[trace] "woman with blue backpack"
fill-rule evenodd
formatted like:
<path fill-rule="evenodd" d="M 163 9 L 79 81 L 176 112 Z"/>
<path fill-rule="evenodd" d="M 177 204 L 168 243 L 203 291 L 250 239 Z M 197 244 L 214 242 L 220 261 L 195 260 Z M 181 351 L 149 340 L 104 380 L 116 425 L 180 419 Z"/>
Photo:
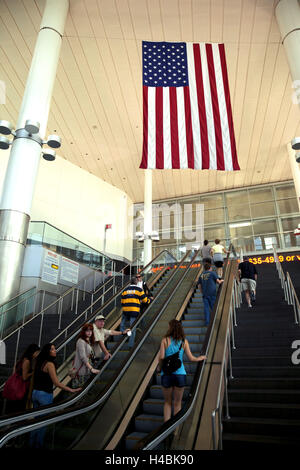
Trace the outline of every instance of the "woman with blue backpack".
<path fill-rule="evenodd" d="M 189 361 L 203 361 L 207 356 L 202 356 L 196 357 L 191 353 L 188 341 L 185 337 L 184 331 L 180 321 L 173 319 L 169 323 L 169 329 L 161 342 L 159 358 L 158 372 L 161 372 L 161 383 L 163 390 L 164 400 L 164 422 L 171 418 L 172 410 L 172 401 L 174 398 L 174 415 L 176 415 L 181 409 L 182 400 L 184 389 L 186 385 L 186 373 L 183 361 L 183 354 L 185 353 Z"/>

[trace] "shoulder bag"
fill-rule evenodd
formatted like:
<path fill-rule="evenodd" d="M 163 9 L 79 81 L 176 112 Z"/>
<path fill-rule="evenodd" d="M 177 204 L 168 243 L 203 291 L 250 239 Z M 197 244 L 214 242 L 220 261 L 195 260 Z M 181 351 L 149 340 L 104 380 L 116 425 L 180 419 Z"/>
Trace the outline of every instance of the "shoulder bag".
<path fill-rule="evenodd" d="M 164 358 L 162 364 L 162 370 L 164 374 L 169 375 L 171 374 L 180 368 L 182 364 L 182 362 L 179 357 L 179 353 L 182 347 L 182 342 L 181 342 L 179 350 L 175 353 Z"/>

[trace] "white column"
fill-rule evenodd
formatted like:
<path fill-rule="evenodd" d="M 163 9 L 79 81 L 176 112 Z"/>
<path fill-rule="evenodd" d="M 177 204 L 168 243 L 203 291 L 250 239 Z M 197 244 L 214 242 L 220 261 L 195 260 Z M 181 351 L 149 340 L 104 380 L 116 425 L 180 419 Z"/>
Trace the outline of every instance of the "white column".
<path fill-rule="evenodd" d="M 152 242 L 151 238 L 152 228 L 152 170 L 144 170 L 144 238 L 144 267 L 151 261 L 152 257 Z"/>
<path fill-rule="evenodd" d="M 298 0 L 280 0 L 276 8 L 275 12 L 282 39 L 282 41 L 287 57 L 293 82 L 300 79 L 300 8 Z"/>
<path fill-rule="evenodd" d="M 32 202 L 41 154 L 41 148 L 47 126 L 50 105 L 59 57 L 65 23 L 69 7 L 69 0 L 47 0 L 39 32 L 21 106 L 16 128 L 17 134 L 12 145 L 1 197 L 0 212 L 0 304 L 10 298 L 18 291 L 23 262 Z M 34 121 L 40 123 L 40 133 L 32 136 L 25 131 L 18 132 L 24 128 L 26 120 Z"/>
<path fill-rule="evenodd" d="M 289 157 L 291 169 L 294 181 L 295 188 L 297 197 L 299 211 L 300 213 L 300 172 L 299 163 L 297 163 L 295 157 L 296 153 L 293 149 L 290 142 L 289 144 L 288 142 L 287 146 Z"/>
<path fill-rule="evenodd" d="M 280 0 L 276 7 L 275 13 L 281 34 L 283 44 L 289 65 L 291 75 L 294 89 L 300 89 L 300 8 L 298 0 Z M 295 160 L 295 152 L 289 143 L 287 146 L 290 159 L 290 163 L 292 172 L 300 211 L 300 174 L 299 165 Z M 298 103 L 300 106 L 300 95 L 298 98 Z M 293 89 L 291 89 L 291 98 L 292 100 Z"/>

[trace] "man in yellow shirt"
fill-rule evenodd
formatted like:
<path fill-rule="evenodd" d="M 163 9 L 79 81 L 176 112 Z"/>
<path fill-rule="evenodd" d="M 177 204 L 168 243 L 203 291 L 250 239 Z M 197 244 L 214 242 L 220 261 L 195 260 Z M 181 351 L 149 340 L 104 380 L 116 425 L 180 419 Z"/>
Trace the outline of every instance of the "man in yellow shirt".
<path fill-rule="evenodd" d="M 150 299 L 146 295 L 143 289 L 137 285 L 138 282 L 135 276 L 131 281 L 130 285 L 123 291 L 121 301 L 123 311 L 120 329 L 122 331 L 126 330 L 125 329 L 126 322 L 129 322 L 130 327 L 134 323 L 140 312 L 141 303 L 150 304 Z M 136 331 L 134 330 L 131 335 L 129 341 L 129 347 L 133 347 L 135 336 Z"/>

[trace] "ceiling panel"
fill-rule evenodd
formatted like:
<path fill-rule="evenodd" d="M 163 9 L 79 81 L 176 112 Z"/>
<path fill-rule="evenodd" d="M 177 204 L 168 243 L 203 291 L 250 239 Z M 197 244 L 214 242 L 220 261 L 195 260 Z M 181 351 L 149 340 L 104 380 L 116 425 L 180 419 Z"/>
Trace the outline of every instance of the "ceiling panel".
<path fill-rule="evenodd" d="M 62 138 L 63 144 L 59 154 L 64 158 L 126 192 L 134 202 L 144 201 L 144 172 L 140 168 L 143 129 L 141 40 L 167 41 L 224 42 L 225 46 L 238 155 L 241 171 L 233 172 L 178 170 L 153 170 L 153 200 L 292 179 L 286 145 L 300 130 L 300 115 L 298 106 L 292 104 L 291 78 L 274 12 L 276 0 L 70 0 L 70 9 L 67 19 L 48 123 L 48 133 L 56 131 Z M 7 91 L 6 104 L 0 106 L 1 117 L 16 123 L 45 0 L 0 0 L 0 79 L 5 82 Z"/>

